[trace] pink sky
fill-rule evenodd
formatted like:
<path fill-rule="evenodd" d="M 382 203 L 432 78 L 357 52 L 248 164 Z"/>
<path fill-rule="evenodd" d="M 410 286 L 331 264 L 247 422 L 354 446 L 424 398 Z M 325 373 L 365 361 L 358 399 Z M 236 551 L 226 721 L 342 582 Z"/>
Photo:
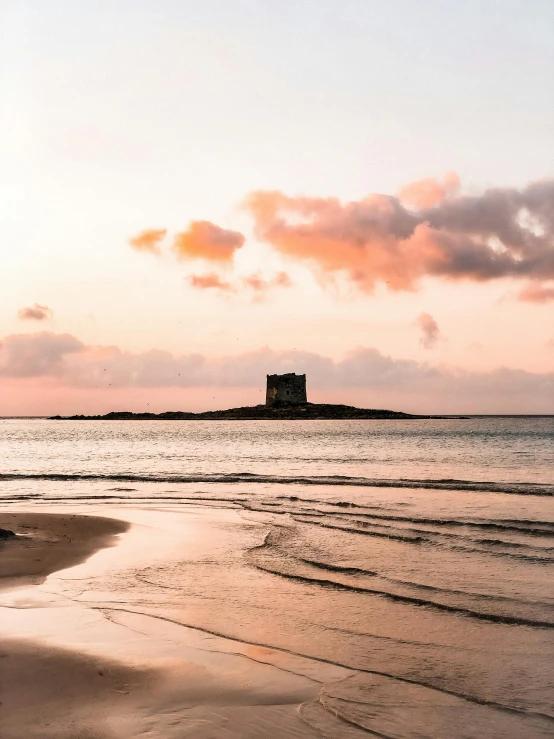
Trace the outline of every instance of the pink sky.
<path fill-rule="evenodd" d="M 1 121 L 4 213 L 0 305 L 0 415 L 102 413 L 111 410 L 197 410 L 258 403 L 263 396 L 266 372 L 307 372 L 309 399 L 425 413 L 554 413 L 554 172 L 545 152 L 554 150 L 554 111 L 549 90 L 554 60 L 543 3 L 533 0 L 524 13 L 481 7 L 451 8 L 447 17 L 401 0 L 392 0 L 376 20 L 363 3 L 324 0 L 326 24 L 318 22 L 305 0 L 299 0 L 294 18 L 263 5 L 247 14 L 214 0 L 180 9 L 164 0 L 141 9 L 81 8 L 64 2 L 59 18 L 37 4 L 7 4 L 8 41 L 5 51 L 7 117 Z M 442 41 L 453 22 L 457 30 L 456 44 Z M 398 16 L 410 26 L 409 38 L 399 31 Z"/>

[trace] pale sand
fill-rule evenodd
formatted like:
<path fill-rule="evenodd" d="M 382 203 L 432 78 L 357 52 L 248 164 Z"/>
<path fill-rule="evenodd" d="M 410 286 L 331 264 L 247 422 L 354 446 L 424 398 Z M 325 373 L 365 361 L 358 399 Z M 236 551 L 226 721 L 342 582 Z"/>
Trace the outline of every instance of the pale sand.
<path fill-rule="evenodd" d="M 169 568 L 179 559 L 208 549 L 204 531 L 214 516 L 227 526 L 235 512 L 202 511 L 187 513 L 164 510 L 106 510 L 110 518 L 86 515 L 17 512 L 0 514 L 0 526 L 26 536 L 0 544 L 0 584 L 0 736 L 4 739 L 41 738 L 123 739 L 140 736 L 172 739 L 180 737 L 244 739 L 327 736 L 311 729 L 300 717 L 300 705 L 317 699 L 324 678 L 342 679 L 348 671 L 204 632 L 201 627 L 189 628 L 176 621 L 172 611 L 158 608 L 155 591 L 138 604 L 125 601 L 126 583 L 132 583 L 133 562 L 166 561 Z"/>

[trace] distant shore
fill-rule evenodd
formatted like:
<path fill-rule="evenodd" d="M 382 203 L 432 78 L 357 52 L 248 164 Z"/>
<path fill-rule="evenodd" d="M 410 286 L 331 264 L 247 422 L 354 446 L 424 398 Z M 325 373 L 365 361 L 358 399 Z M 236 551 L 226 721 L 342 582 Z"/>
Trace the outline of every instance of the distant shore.
<path fill-rule="evenodd" d="M 297 405 L 283 405 L 273 406 L 259 405 L 196 413 L 177 411 L 169 411 L 162 413 L 136 413 L 124 411 L 110 413 L 103 415 L 52 416 L 49 420 L 303 420 L 338 420 L 371 419 L 379 420 L 390 419 L 417 419 L 440 418 L 439 416 L 416 415 L 381 409 L 364 409 L 346 405 L 305 403 Z"/>

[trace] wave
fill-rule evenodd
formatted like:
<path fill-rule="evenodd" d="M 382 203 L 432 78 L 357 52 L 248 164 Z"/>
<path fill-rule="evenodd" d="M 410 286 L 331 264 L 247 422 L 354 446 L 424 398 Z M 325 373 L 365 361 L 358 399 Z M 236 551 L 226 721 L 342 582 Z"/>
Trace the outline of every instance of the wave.
<path fill-rule="evenodd" d="M 258 569 L 288 580 L 296 581 L 329 589 L 363 594 L 374 595 L 390 600 L 415 606 L 435 609 L 490 622 L 511 625 L 516 625 L 547 629 L 554 629 L 554 622 L 524 618 L 510 615 L 488 613 L 422 598 L 395 593 L 385 590 L 348 584 L 329 579 L 313 577 L 279 571 L 258 562 L 253 565 Z"/>
<path fill-rule="evenodd" d="M 203 474 L 161 474 L 148 475 L 125 473 L 53 473 L 0 473 L 0 481 L 29 480 L 38 480 L 59 482 L 70 481 L 108 481 L 122 483 L 158 482 L 167 483 L 224 483 L 228 484 L 241 483 L 275 484 L 284 485 L 312 485 L 419 489 L 463 491 L 483 493 L 495 493 L 542 496 L 554 496 L 554 484 L 546 483 L 514 482 L 515 483 L 450 479 L 411 479 L 403 478 L 391 479 L 355 477 L 336 475 L 289 476 L 263 475 L 248 472 Z M 350 503 L 342 503 L 346 508 Z"/>
<path fill-rule="evenodd" d="M 364 524 L 361 529 L 353 525 L 332 523 L 316 520 L 309 514 L 294 514 L 293 520 L 299 522 L 327 529 L 341 531 L 348 534 L 356 534 L 413 544 L 426 545 L 443 545 L 454 551 L 483 554 L 487 553 L 505 557 L 509 557 L 529 562 L 549 563 L 554 561 L 554 557 L 544 556 L 544 552 L 553 551 L 550 547 L 535 548 L 528 545 L 519 545 L 521 549 L 525 547 L 528 551 L 533 553 L 526 554 L 520 551 L 510 551 L 512 546 L 518 546 L 511 543 L 498 540 L 496 548 L 485 548 L 474 546 L 479 544 L 481 540 L 459 537 L 447 536 L 456 543 L 445 543 L 446 535 L 426 531 L 424 535 L 418 534 L 416 530 L 411 535 L 409 530 L 404 534 L 384 532 L 366 528 L 371 524 Z M 505 551 L 500 551 L 499 546 L 503 546 Z"/>
<path fill-rule="evenodd" d="M 300 557 L 295 557 L 289 554 L 290 558 L 314 568 L 329 572 L 342 574 L 353 577 L 360 576 L 373 578 L 413 589 L 448 595 L 460 596 L 486 601 L 520 605 L 550 607 L 550 603 L 530 601 L 499 595 L 494 595 L 440 587 L 407 580 L 398 579 L 383 575 L 377 572 L 356 567 L 343 566 Z"/>
<path fill-rule="evenodd" d="M 395 539 L 436 542 L 468 542 L 474 545 L 497 546 L 516 549 L 516 551 L 526 550 L 543 553 L 554 551 L 554 547 L 548 546 L 538 546 L 525 542 L 496 538 L 477 538 L 467 535 L 465 529 L 471 527 L 459 522 L 458 527 L 463 531 L 436 531 L 430 528 L 398 527 L 368 520 L 359 520 L 356 515 L 346 518 L 340 518 L 335 515 L 328 515 L 326 520 L 334 523 L 335 527 L 356 533 L 361 533 Z M 551 539 L 554 535 L 554 529 L 530 529 L 525 527 L 504 529 L 499 524 L 498 531 L 508 535 L 516 533 L 521 536 L 544 537 Z M 324 514 L 289 511 L 295 520 L 302 520 L 302 522 L 313 522 L 306 519 L 319 518 Z M 422 523 L 417 519 L 411 519 L 410 523 L 417 525 Z M 480 524 L 473 524 L 476 529 Z M 313 523 L 320 524 L 318 520 Z M 452 528 L 457 528 L 453 523 Z"/>
<path fill-rule="evenodd" d="M 522 519 L 503 519 L 499 521 L 484 520 L 478 521 L 471 519 L 433 518 L 418 516 L 414 517 L 377 513 L 365 513 L 357 511 L 352 513 L 333 512 L 333 518 L 346 517 L 348 521 L 354 516 L 358 518 L 366 518 L 372 520 L 444 527 L 461 528 L 470 530 L 474 529 L 478 532 L 486 530 L 508 533 L 512 532 L 528 534 L 534 536 L 550 536 L 554 534 L 554 522 Z M 352 503 L 348 506 L 366 510 L 367 506 L 358 506 Z M 323 504 L 340 506 L 342 503 L 327 503 L 323 501 L 316 501 Z M 316 502 L 309 499 L 296 499 L 311 503 Z"/>

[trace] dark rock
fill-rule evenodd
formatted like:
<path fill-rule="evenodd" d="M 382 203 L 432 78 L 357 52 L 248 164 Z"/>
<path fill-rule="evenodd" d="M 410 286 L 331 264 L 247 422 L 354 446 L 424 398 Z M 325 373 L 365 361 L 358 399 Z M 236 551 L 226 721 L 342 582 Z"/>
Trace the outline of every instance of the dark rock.
<path fill-rule="evenodd" d="M 17 536 L 16 535 L 14 531 L 2 529 L 0 527 L 0 540 L 3 540 Z"/>

